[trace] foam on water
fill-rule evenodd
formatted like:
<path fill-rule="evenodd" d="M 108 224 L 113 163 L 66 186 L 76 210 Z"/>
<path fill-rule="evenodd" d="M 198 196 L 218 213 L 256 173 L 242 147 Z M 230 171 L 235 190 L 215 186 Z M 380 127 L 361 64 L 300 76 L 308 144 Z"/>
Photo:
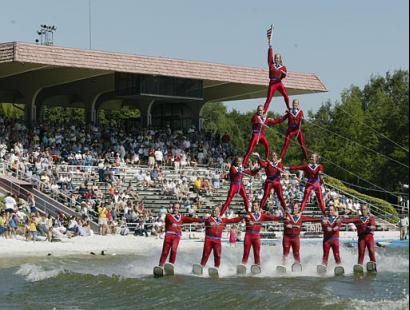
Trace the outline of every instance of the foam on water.
<path fill-rule="evenodd" d="M 9 302 L 10 307 L 22 300 L 27 288 L 34 288 L 38 297 L 35 302 L 40 308 L 58 304 L 64 308 L 75 305 L 81 308 L 111 308 L 123 306 L 124 309 L 132 309 L 137 299 L 141 302 L 140 306 L 149 308 L 154 304 L 160 307 L 186 309 L 194 302 L 201 309 L 211 308 L 246 309 L 257 307 L 263 309 L 277 308 L 302 309 L 319 308 L 372 310 L 377 309 L 408 309 L 409 294 L 408 285 L 408 251 L 378 249 L 379 274 L 375 277 L 365 277 L 359 280 L 352 276 L 352 267 L 357 261 L 357 249 L 341 248 L 342 256 L 347 274 L 345 277 L 333 277 L 333 265 L 329 266 L 328 276 L 320 279 L 316 272 L 316 266 L 321 260 L 322 251 L 320 243 L 303 242 L 301 252 L 304 271 L 299 274 L 289 273 L 285 276 L 278 276 L 275 271 L 276 265 L 281 263 L 281 245 L 262 247 L 263 274 L 256 276 L 236 277 L 236 265 L 241 262 L 243 247 L 230 248 L 227 244 L 223 245 L 222 265 L 220 269 L 221 280 L 209 279 L 206 271 L 203 277 L 192 276 L 192 264 L 197 263 L 201 258 L 203 244 L 199 242 L 185 246 L 183 240 L 178 254 L 175 277 L 166 277 L 162 279 L 153 279 L 152 270 L 157 263 L 161 249 L 155 248 L 148 250 L 142 255 L 117 255 L 70 257 L 49 257 L 22 265 L 15 270 L 11 268 L 0 270 L 1 275 L 9 278 L 14 284 L 0 291 L 0 297 L 5 296 Z M 9 290 L 15 291 L 16 286 L 21 295 L 7 295 Z M 186 307 L 181 307 L 181 300 L 188 300 Z M 62 301 L 60 297 L 63 292 L 69 296 Z M 213 265 L 213 256 L 207 266 Z M 78 290 L 78 287 L 87 287 L 87 290 Z M 249 263 L 254 263 L 252 254 Z M 29 287 L 23 282 L 30 282 Z"/>
<path fill-rule="evenodd" d="M 44 280 L 55 277 L 64 272 L 64 270 L 65 269 L 52 267 L 51 269 L 47 269 L 43 266 L 38 264 L 25 264 L 21 266 L 20 266 L 16 273 L 17 274 L 25 277 L 25 279 L 29 282 L 35 282 Z"/>
<path fill-rule="evenodd" d="M 125 259 L 120 256 L 91 257 L 87 260 L 69 259 L 54 259 L 41 261 L 35 264 L 24 264 L 18 269 L 17 274 L 25 276 L 27 281 L 39 281 L 54 277 L 63 272 L 72 272 L 77 274 L 116 276 L 123 278 L 140 278 L 151 277 L 153 268 L 157 263 L 160 253 L 160 249 L 151 249 L 142 256 L 129 256 Z M 261 254 L 262 266 L 262 273 L 254 277 L 265 278 L 321 277 L 317 274 L 316 266 L 321 263 L 322 255 L 321 243 L 310 243 L 302 244 L 301 253 L 303 269 L 301 273 L 290 273 L 290 267 L 293 262 L 292 257 L 288 262 L 288 274 L 279 276 L 276 272 L 276 266 L 282 264 L 282 249 L 279 241 L 275 246 L 262 246 Z M 179 249 L 175 271 L 177 275 L 193 276 L 192 271 L 192 265 L 200 261 L 202 253 L 202 243 L 198 242 L 188 250 L 184 248 L 183 241 Z M 227 278 L 237 277 L 236 272 L 236 266 L 241 263 L 243 251 L 242 245 L 232 248 L 224 243 L 222 253 L 222 264 L 220 268 L 220 278 Z M 378 272 L 406 273 L 409 269 L 409 260 L 399 255 L 387 255 L 385 249 L 377 249 Z M 353 248 L 348 248 L 341 246 L 341 254 L 346 276 L 353 275 L 353 267 L 357 262 L 357 250 Z M 327 277 L 333 277 L 334 260 L 332 254 L 330 256 Z M 207 267 L 213 266 L 213 256 L 211 255 Z M 250 253 L 249 264 L 253 263 L 253 252 Z M 209 277 L 206 270 L 203 277 Z"/>
<path fill-rule="evenodd" d="M 353 300 L 351 301 L 352 305 L 352 308 L 358 310 L 372 310 L 376 309 L 387 310 L 397 310 L 408 309 L 409 307 L 409 295 L 408 295 L 402 299 L 398 300 L 383 300 L 372 302 L 361 300 Z"/>

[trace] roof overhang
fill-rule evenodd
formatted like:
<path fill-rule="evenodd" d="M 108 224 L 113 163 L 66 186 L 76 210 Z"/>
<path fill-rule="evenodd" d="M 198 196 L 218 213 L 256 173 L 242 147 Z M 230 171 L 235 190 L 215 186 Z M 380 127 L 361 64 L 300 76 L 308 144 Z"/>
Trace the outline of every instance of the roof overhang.
<path fill-rule="evenodd" d="M 199 80 L 203 81 L 204 101 L 228 101 L 261 98 L 265 97 L 268 84 L 268 71 L 264 69 L 194 61 L 190 61 L 158 57 L 152 57 L 88 50 L 14 42 L 0 44 L 0 89 L 3 81 L 18 76 L 43 73 L 48 74 L 55 69 L 69 73 L 77 72 L 78 80 L 86 80 L 91 76 L 111 74 L 118 72 Z M 310 73 L 289 72 L 284 82 L 289 95 L 296 95 L 325 92 L 326 88 L 317 75 Z M 49 86 L 57 86 L 57 82 Z M 85 72 L 83 78 L 80 72 Z M 63 79 L 60 85 L 64 84 Z"/>

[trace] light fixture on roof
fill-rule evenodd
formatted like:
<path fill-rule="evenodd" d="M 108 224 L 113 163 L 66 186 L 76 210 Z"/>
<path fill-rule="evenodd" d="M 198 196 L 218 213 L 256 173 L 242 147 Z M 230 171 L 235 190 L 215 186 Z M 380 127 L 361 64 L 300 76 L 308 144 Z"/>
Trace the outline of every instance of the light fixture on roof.
<path fill-rule="evenodd" d="M 41 45 L 45 45 L 49 46 L 53 45 L 54 41 L 54 32 L 58 29 L 53 25 L 54 26 L 50 26 L 43 24 L 44 25 L 40 25 L 40 30 L 37 31 L 37 33 L 39 37 L 39 39 L 36 39 L 36 43 L 40 43 Z"/>

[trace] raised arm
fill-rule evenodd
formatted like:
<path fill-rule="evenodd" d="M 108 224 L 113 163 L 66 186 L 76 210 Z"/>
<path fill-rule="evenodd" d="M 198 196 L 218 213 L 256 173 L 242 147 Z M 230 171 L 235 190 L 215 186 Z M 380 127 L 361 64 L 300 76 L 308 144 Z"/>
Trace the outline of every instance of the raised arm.
<path fill-rule="evenodd" d="M 302 222 L 305 222 L 318 223 L 322 222 L 322 218 L 316 217 L 306 216 L 302 216 Z"/>
<path fill-rule="evenodd" d="M 355 224 L 359 221 L 358 220 L 357 218 L 344 218 L 342 221 L 343 224 L 351 224 L 351 223 Z"/>
<path fill-rule="evenodd" d="M 188 223 L 201 223 L 204 221 L 200 218 L 195 218 L 183 216 L 183 219 L 182 220 L 184 224 L 186 223 L 190 224 Z"/>
<path fill-rule="evenodd" d="M 268 166 L 268 162 L 263 160 L 258 156 L 258 165 L 259 163 L 260 167 L 265 168 Z"/>
<path fill-rule="evenodd" d="M 269 42 L 268 55 L 268 62 L 269 68 L 272 64 L 273 66 L 273 50 L 271 44 L 271 42 Z"/>
<path fill-rule="evenodd" d="M 241 222 L 243 219 L 243 217 L 234 217 L 236 218 L 228 219 L 226 218 L 222 219 L 224 224 L 232 224 Z"/>
<path fill-rule="evenodd" d="M 265 124 L 268 125 L 274 125 L 282 123 L 288 118 L 288 114 L 286 114 L 282 117 L 278 118 L 267 118 Z"/>
<path fill-rule="evenodd" d="M 283 217 L 279 216 L 275 216 L 267 214 L 263 214 L 263 221 L 279 221 L 283 220 Z"/>
<path fill-rule="evenodd" d="M 255 168 L 257 169 L 249 170 L 244 170 L 244 174 L 246 174 L 253 177 L 254 176 L 256 176 L 260 170 L 260 168 Z"/>
<path fill-rule="evenodd" d="M 370 224 L 369 228 L 371 231 L 375 231 L 376 229 L 376 224 L 377 226 L 376 222 L 375 217 L 372 216 L 370 219 Z"/>
<path fill-rule="evenodd" d="M 305 171 L 306 167 L 306 164 L 301 164 L 303 165 L 291 166 L 290 169 L 292 171 L 299 171 L 297 170 Z"/>

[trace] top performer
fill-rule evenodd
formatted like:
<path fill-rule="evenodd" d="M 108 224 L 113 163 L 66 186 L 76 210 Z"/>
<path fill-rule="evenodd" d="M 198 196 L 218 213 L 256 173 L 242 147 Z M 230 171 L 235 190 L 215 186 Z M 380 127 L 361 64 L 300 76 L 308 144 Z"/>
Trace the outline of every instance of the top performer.
<path fill-rule="evenodd" d="M 267 36 L 269 45 L 268 54 L 269 76 L 270 79 L 269 88 L 266 101 L 264 105 L 264 114 L 266 114 L 269 108 L 272 99 L 277 89 L 282 95 L 289 111 L 290 109 L 290 101 L 286 89 L 281 81 L 287 76 L 287 68 L 283 64 L 282 57 L 278 52 L 273 55 L 272 42 L 272 37 L 273 25 L 267 30 Z"/>

